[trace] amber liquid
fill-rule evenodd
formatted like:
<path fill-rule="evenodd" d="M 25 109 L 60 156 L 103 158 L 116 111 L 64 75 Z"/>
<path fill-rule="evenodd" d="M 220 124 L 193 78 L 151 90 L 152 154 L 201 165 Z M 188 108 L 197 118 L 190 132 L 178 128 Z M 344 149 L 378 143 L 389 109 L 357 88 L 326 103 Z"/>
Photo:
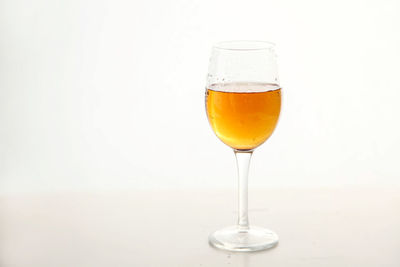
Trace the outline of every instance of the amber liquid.
<path fill-rule="evenodd" d="M 279 86 L 275 84 L 255 83 L 231 83 L 227 84 L 215 84 L 206 89 L 206 103 L 207 115 L 212 128 L 217 136 L 226 144 L 231 147 L 238 150 L 251 150 L 259 146 L 269 138 L 275 128 L 279 117 L 281 105 L 281 90 Z"/>

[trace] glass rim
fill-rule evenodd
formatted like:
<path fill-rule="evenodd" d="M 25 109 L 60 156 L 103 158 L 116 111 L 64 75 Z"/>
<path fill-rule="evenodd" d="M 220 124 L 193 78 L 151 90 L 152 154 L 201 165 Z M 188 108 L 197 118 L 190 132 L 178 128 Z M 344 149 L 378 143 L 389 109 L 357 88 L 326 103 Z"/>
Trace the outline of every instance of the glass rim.
<path fill-rule="evenodd" d="M 213 45 L 213 49 L 225 50 L 232 51 L 255 51 L 266 50 L 276 47 L 275 43 L 269 41 L 251 40 L 232 40 L 230 41 L 223 41 L 216 43 Z"/>

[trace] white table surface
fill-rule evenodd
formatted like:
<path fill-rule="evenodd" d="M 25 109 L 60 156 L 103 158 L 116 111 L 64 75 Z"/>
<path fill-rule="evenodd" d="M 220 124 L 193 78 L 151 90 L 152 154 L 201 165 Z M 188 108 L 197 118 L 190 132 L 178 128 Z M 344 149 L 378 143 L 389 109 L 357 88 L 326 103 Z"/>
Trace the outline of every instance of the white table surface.
<path fill-rule="evenodd" d="M 223 191 L 151 191 L 129 192 L 4 195 L 0 197 L 0 267 L 30 267 L 97 266 L 236 266 L 246 267 L 259 266 L 393 266 L 400 267 L 400 188 L 358 188 L 289 189 L 250 190 L 250 223 L 265 226 L 277 232 L 280 237 L 280 244 L 275 248 L 267 251 L 254 253 L 235 253 L 220 251 L 210 247 L 207 242 L 207 236 L 211 231 L 235 222 L 236 212 L 235 192 Z"/>

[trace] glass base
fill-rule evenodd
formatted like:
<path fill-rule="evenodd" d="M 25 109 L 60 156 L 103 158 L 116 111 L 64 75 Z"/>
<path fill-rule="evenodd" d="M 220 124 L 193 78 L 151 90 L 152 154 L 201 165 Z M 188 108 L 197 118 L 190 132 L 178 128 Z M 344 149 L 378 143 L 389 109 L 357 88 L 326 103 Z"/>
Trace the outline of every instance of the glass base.
<path fill-rule="evenodd" d="M 267 229 L 252 226 L 246 230 L 239 229 L 238 226 L 232 226 L 216 231 L 209 236 L 209 243 L 214 247 L 220 249 L 231 251 L 240 251 L 244 252 L 251 251 L 258 251 L 267 249 L 277 246 L 279 238 L 275 233 Z"/>

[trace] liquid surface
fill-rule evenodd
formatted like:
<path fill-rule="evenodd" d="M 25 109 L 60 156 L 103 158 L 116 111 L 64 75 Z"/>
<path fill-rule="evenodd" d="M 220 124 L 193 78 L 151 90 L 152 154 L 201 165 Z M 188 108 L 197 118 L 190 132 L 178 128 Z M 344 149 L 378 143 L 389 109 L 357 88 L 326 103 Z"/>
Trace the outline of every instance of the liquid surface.
<path fill-rule="evenodd" d="M 234 149 L 243 150 L 250 150 L 255 148 L 263 143 L 269 138 L 276 126 L 279 117 L 281 105 L 281 90 L 279 86 L 275 84 L 257 83 L 227 83 L 223 84 L 215 84 L 206 89 L 206 106 L 208 119 L 212 128 L 221 141 Z"/>

